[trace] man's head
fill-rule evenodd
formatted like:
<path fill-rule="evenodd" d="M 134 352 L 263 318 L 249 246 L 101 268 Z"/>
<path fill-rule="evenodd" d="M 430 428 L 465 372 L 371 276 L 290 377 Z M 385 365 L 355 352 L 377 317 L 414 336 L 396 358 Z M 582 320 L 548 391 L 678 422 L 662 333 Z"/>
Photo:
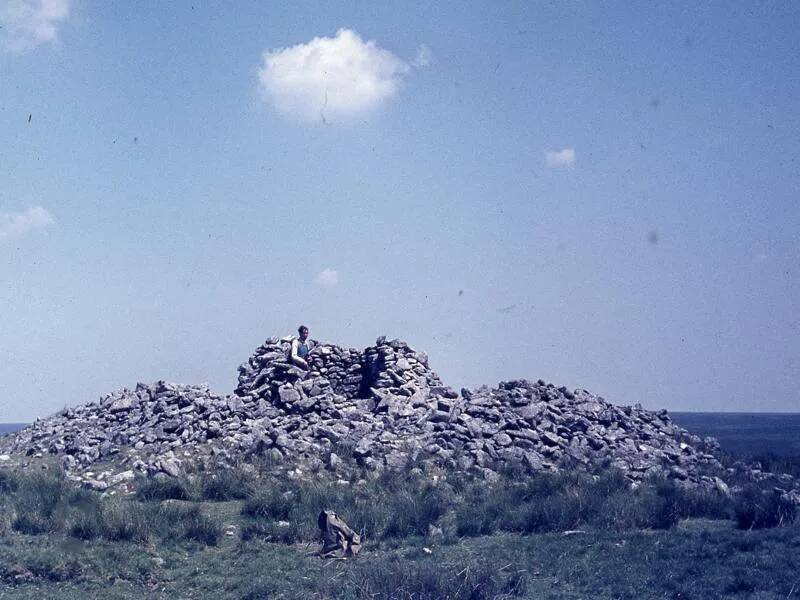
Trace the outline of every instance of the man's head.
<path fill-rule="evenodd" d="M 301 325 L 298 329 L 298 333 L 301 340 L 305 341 L 308 337 L 309 333 L 309 329 L 305 325 Z"/>

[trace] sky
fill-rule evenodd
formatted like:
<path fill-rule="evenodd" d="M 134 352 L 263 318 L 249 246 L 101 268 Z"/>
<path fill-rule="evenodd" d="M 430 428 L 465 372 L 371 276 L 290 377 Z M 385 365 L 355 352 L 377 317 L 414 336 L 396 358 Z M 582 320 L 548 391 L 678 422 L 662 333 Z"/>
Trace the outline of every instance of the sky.
<path fill-rule="evenodd" d="M 303 322 L 317 340 L 363 349 L 382 334 L 428 352 L 431 366 L 455 389 L 526 377 L 589 390 L 612 402 L 681 411 L 800 411 L 800 35 L 800 3 L 497 3 L 247 2 L 91 2 L 87 0 L 0 0 L 0 422 L 29 421 L 140 381 L 206 382 L 222 395 L 234 390 L 238 367 L 266 337 L 291 334 Z"/>

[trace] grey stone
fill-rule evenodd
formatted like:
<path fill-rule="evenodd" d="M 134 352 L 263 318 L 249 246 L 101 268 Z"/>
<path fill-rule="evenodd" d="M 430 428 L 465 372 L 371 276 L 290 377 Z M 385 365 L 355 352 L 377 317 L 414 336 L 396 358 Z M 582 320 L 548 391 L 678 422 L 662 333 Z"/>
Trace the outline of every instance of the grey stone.
<path fill-rule="evenodd" d="M 495 435 L 493 439 L 498 446 L 503 447 L 509 446 L 512 444 L 512 440 L 510 436 L 505 433 L 500 433 Z"/>
<path fill-rule="evenodd" d="M 295 389 L 291 387 L 284 387 L 280 388 L 278 392 L 281 403 L 285 405 L 291 405 L 296 402 L 300 400 L 301 397 L 299 392 Z"/>
<path fill-rule="evenodd" d="M 91 479 L 85 479 L 82 483 L 82 487 L 96 491 L 105 491 L 109 486 L 108 482 Z"/>
<path fill-rule="evenodd" d="M 543 432 L 540 437 L 542 441 L 547 445 L 552 446 L 558 446 L 563 443 L 560 437 L 550 432 Z"/>
<path fill-rule="evenodd" d="M 328 461 L 328 465 L 331 470 L 335 471 L 342 467 L 343 463 L 341 458 L 337 454 L 332 452 L 329 456 Z"/>
<path fill-rule="evenodd" d="M 109 409 L 113 413 L 131 410 L 137 400 L 136 396 L 130 395 L 126 395 L 116 399 L 110 404 Z"/>
<path fill-rule="evenodd" d="M 110 477 L 108 481 L 109 485 L 118 485 L 118 484 L 134 480 L 135 478 L 135 474 L 133 470 L 126 470 Z"/>
<path fill-rule="evenodd" d="M 456 394 L 429 368 L 427 356 L 398 340 L 382 341 L 362 351 L 315 342 L 308 373 L 287 363 L 290 339 L 269 338 L 238 368 L 238 384 L 233 396 L 225 398 L 212 394 L 207 386 L 185 386 L 164 381 L 137 385 L 134 391 L 121 389 L 103 397 L 100 402 L 75 407 L 9 436 L 0 437 L 0 455 L 9 457 L 55 455 L 69 472 L 101 462 L 114 462 L 119 473 L 135 470 L 181 472 L 179 460 L 163 453 L 172 450 L 182 461 L 202 463 L 208 469 L 239 461 L 240 453 L 255 449 L 297 467 L 320 465 L 320 457 L 329 455 L 332 443 L 357 443 L 352 453 L 362 465 L 372 469 L 394 468 L 421 450 L 420 460 L 463 470 L 519 463 L 534 471 L 552 470 L 558 460 L 588 468 L 609 463 L 625 470 L 632 481 L 663 472 L 688 484 L 720 489 L 718 482 L 736 474 L 779 482 L 779 477 L 745 465 L 728 474 L 716 458 L 717 442 L 691 435 L 673 424 L 666 412 L 649 412 L 639 407 L 617 407 L 585 390 L 570 390 L 540 381 L 513 380 Z M 780 481 L 781 489 L 790 490 L 798 484 Z"/>
<path fill-rule="evenodd" d="M 396 469 L 402 469 L 407 464 L 408 460 L 408 455 L 402 452 L 396 451 L 392 451 L 386 455 L 386 463 L 389 468 Z"/>
<path fill-rule="evenodd" d="M 361 439 L 357 444 L 353 452 L 354 456 L 361 458 L 369 456 L 372 452 L 374 445 L 373 443 L 365 439 Z"/>
<path fill-rule="evenodd" d="M 159 463 L 159 467 L 161 471 L 172 477 L 179 477 L 181 473 L 180 462 L 173 458 L 169 458 L 167 459 L 162 459 Z"/>

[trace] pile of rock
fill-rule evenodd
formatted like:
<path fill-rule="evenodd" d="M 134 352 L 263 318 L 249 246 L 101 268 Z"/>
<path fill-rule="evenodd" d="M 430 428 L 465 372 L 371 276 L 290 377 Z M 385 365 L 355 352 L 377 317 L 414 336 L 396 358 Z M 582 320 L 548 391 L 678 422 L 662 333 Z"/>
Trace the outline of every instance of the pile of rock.
<path fill-rule="evenodd" d="M 339 470 L 349 459 L 374 470 L 400 468 L 412 462 L 492 475 L 499 469 L 511 466 L 536 471 L 613 466 L 623 470 L 632 481 L 658 474 L 691 484 L 725 487 L 719 477 L 724 471 L 715 454 L 719 448 L 713 439 L 700 439 L 673 424 L 666 412 L 615 406 L 583 389 L 572 391 L 543 382 L 513 381 L 458 393 L 445 385 L 429 366 L 427 357 L 401 341 L 381 338 L 363 351 L 316 343 L 308 358 L 309 372 L 292 365 L 288 360 L 291 338 L 270 338 L 240 368 L 236 392 L 226 397 L 215 395 L 205 386 L 188 386 L 163 382 L 112 392 L 96 403 L 79 406 L 37 422 L 25 430 L 0 439 L 0 455 L 29 456 L 58 455 L 68 471 L 79 474 L 100 490 L 105 483 L 86 477 L 99 464 L 112 466 L 107 478 L 132 478 L 135 471 L 178 475 L 190 464 L 225 464 L 254 453 L 294 468 Z"/>
<path fill-rule="evenodd" d="M 500 463 L 525 465 L 534 470 L 553 470 L 566 464 L 581 467 L 612 466 L 624 470 L 632 480 L 657 475 L 680 480 L 716 484 L 714 476 L 723 470 L 715 455 L 719 448 L 715 439 L 695 437 L 672 423 L 666 411 L 653 412 L 636 407 L 617 407 L 583 389 L 571 391 L 540 380 L 535 383 L 519 380 L 502 383 L 495 389 L 462 390 L 462 401 L 451 410 L 449 424 L 439 435 L 438 445 L 448 453 L 459 451 L 482 466 Z"/>
<path fill-rule="evenodd" d="M 435 416 L 444 400 L 458 398 L 458 394 L 442 384 L 440 379 L 428 366 L 428 357 L 398 340 L 387 341 L 383 336 L 362 352 L 325 344 L 315 344 L 308 358 L 309 372 L 289 364 L 287 359 L 291 338 L 267 340 L 248 361 L 239 367 L 239 384 L 235 392 L 246 407 L 266 402 L 271 408 L 258 414 L 268 418 L 267 436 L 258 442 L 273 458 L 286 458 L 319 467 L 323 460 L 334 467 L 343 458 L 355 457 L 360 463 L 372 468 L 399 467 L 420 456 L 426 436 L 433 432 L 433 423 L 426 425 L 427 421 Z"/>
<path fill-rule="evenodd" d="M 429 460 L 451 468 L 491 470 L 506 465 L 524 465 L 532 470 L 554 470 L 566 464 L 587 467 L 609 464 L 624 470 L 634 480 L 658 474 L 689 482 L 713 482 L 711 475 L 723 469 L 713 453 L 719 448 L 713 439 L 702 440 L 674 425 L 665 411 L 656 413 L 637 407 L 617 407 L 583 389 L 572 392 L 543 382 L 511 381 L 494 389 L 462 390 L 461 396 L 445 385 L 429 367 L 427 357 L 398 340 L 377 339 L 376 345 L 361 351 L 318 344 L 310 354 L 308 374 L 287 361 L 291 338 L 267 340 L 242 367 L 236 392 L 249 406 L 259 401 L 270 403 L 270 446 L 287 455 L 312 460 L 339 454 L 349 447 L 357 460 L 371 467 L 399 467 L 411 460 Z"/>
<path fill-rule="evenodd" d="M 264 399 L 280 405 L 314 397 L 326 392 L 352 399 L 374 399 L 379 405 L 383 399 L 385 404 L 391 403 L 393 397 L 399 399 L 428 394 L 434 396 L 443 394 L 446 390 L 437 374 L 428 368 L 428 355 L 411 349 L 405 342 L 397 340 L 387 341 L 384 337 L 378 338 L 375 345 L 364 350 L 346 349 L 330 344 L 312 344 L 312 351 L 307 358 L 309 372 L 290 364 L 288 358 L 292 337 L 282 338 L 271 338 L 258 348 L 248 361 L 239 366 L 239 379 L 235 394 L 253 401 Z M 285 391 L 294 388 L 297 394 Z M 288 397 L 281 398 L 281 390 Z"/>
<path fill-rule="evenodd" d="M 180 474 L 180 461 L 175 456 L 175 451 L 204 445 L 208 440 L 222 437 L 239 428 L 241 424 L 226 399 L 212 393 L 207 386 L 190 386 L 160 381 L 150 385 L 139 383 L 133 390 L 125 389 L 115 391 L 102 397 L 99 401 L 67 409 L 45 419 L 38 420 L 31 426 L 0 440 L 1 451 L 16 455 L 32 456 L 57 455 L 67 471 L 87 470 L 98 463 L 114 463 L 117 469 L 128 467 L 144 471 L 162 471 L 174 475 Z"/>
<path fill-rule="evenodd" d="M 288 356 L 292 337 L 279 339 L 274 337 L 265 341 L 246 362 L 239 366 L 238 386 L 235 391 L 236 395 L 246 398 L 272 398 L 280 384 L 290 381 L 296 381 L 305 376 L 305 372 L 289 363 Z M 361 353 L 355 349 L 347 349 L 328 344 L 315 344 L 313 353 L 308 357 L 309 365 L 313 373 L 326 379 L 328 389 L 338 394 L 355 397 L 359 394 L 362 380 Z"/>

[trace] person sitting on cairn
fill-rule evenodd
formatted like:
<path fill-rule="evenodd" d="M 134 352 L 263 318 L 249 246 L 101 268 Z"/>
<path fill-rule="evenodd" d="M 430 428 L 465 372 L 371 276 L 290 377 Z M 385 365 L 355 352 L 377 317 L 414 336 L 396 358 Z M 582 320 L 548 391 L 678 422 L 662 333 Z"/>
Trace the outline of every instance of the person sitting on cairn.
<path fill-rule="evenodd" d="M 307 358 L 311 350 L 311 343 L 308 339 L 309 333 L 309 328 L 302 324 L 298 329 L 299 337 L 294 338 L 291 343 L 290 358 L 291 363 L 307 371 L 310 369 Z"/>

